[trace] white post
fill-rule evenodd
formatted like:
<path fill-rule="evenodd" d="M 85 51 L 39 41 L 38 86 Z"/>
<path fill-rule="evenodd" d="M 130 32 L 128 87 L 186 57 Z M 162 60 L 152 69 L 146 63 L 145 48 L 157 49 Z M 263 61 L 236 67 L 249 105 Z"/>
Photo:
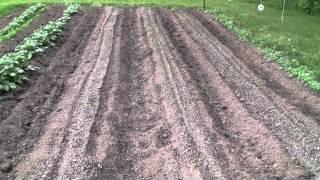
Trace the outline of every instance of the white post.
<path fill-rule="evenodd" d="M 283 10 L 281 20 L 283 24 L 284 21 L 284 14 L 286 2 L 286 0 L 284 0 L 283 6 Z"/>

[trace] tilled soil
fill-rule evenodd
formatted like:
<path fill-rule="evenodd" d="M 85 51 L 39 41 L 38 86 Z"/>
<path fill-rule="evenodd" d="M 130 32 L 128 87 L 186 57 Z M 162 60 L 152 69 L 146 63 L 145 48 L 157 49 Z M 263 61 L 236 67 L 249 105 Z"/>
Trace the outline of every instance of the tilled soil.
<path fill-rule="evenodd" d="M 209 16 L 201 12 L 191 10 L 174 12 L 162 9 L 138 8 L 116 8 L 106 7 L 101 10 L 90 9 L 74 17 L 57 46 L 44 55 L 32 60 L 37 64 L 45 63 L 39 75 L 17 99 L 11 109 L 0 113 L 2 117 L 0 132 L 0 177 L 11 179 L 103 179 L 307 179 L 316 178 L 320 173 L 320 131 L 318 123 L 320 115 L 319 96 L 312 93 L 300 83 L 289 77 L 274 64 L 264 59 L 247 44 L 240 41 L 231 33 Z"/>
<path fill-rule="evenodd" d="M 64 32 L 55 44 L 57 45 L 47 50 L 46 54 L 39 55 L 32 60 L 32 64 L 41 68 L 39 72 L 35 72 L 29 73 L 29 82 L 22 88 L 12 93 L 1 95 L 0 104 L 1 109 L 0 114 L 1 119 L 0 132 L 0 179 L 11 179 L 15 176 L 12 169 L 20 162 L 37 141 L 46 123 L 46 116 L 54 109 L 56 102 L 63 92 L 65 87 L 65 82 L 78 65 L 79 59 L 81 56 L 91 33 L 100 15 L 100 10 L 94 9 L 89 9 L 84 12 L 79 13 L 73 16 L 70 22 L 64 30 Z"/>

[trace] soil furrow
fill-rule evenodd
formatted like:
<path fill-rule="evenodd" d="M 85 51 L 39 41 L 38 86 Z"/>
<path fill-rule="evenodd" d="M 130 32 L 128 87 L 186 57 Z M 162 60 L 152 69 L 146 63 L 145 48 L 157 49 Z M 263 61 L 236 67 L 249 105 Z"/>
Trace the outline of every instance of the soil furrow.
<path fill-rule="evenodd" d="M 103 77 L 104 71 L 98 71 L 97 67 L 107 65 L 108 57 L 105 44 L 113 36 L 106 33 L 105 30 L 107 29 L 112 32 L 113 23 L 107 19 L 111 16 L 111 8 L 105 8 L 95 29 L 92 33 L 92 35 L 82 56 L 79 65 L 66 84 L 64 94 L 60 97 L 59 102 L 55 105 L 55 109 L 48 115 L 47 119 L 48 123 L 42 136 L 32 152 L 29 154 L 28 159 L 18 166 L 20 170 L 17 174 L 19 178 L 25 177 L 32 178 L 46 177 L 50 173 L 56 174 L 63 179 L 80 174 L 85 176 L 86 172 L 83 165 L 84 161 L 78 162 L 76 158 L 72 159 L 68 157 L 75 155 L 80 158 L 86 158 L 82 155 L 79 155 L 85 146 L 86 141 L 81 138 L 86 138 L 86 132 L 80 131 L 83 129 L 90 128 L 90 121 L 81 121 L 82 114 L 73 114 L 78 108 L 84 106 L 88 108 L 84 113 L 88 113 L 89 117 L 93 116 L 95 110 L 94 105 L 91 110 L 90 98 L 95 98 L 95 97 L 82 92 L 88 86 L 92 85 L 95 90 L 91 92 L 98 91 L 100 81 L 94 81 L 94 76 Z M 70 168 L 75 166 L 67 172 L 59 168 L 64 166 L 63 165 L 68 164 L 70 160 L 74 160 L 73 166 L 69 166 Z M 75 138 L 73 134 L 77 132 L 83 135 Z M 77 145 L 77 140 L 82 142 L 81 146 Z M 67 147 L 67 151 L 60 148 Z M 72 154 L 68 151 L 72 149 Z M 43 166 L 38 166 L 41 164 L 46 164 Z M 89 80 L 85 81 L 87 76 Z M 80 105 L 80 107 L 78 103 L 84 103 Z M 73 121 L 77 118 L 77 122 Z M 57 169 L 57 162 L 59 165 Z"/>
<path fill-rule="evenodd" d="M 253 117 L 265 123 L 272 132 L 278 137 L 280 141 L 287 144 L 283 147 L 290 151 L 289 152 L 292 156 L 292 151 L 299 152 L 299 155 L 295 154 L 295 155 L 302 163 L 310 167 L 315 174 L 319 171 L 317 166 L 319 158 L 318 148 L 319 144 L 317 136 L 319 136 L 318 130 L 318 126 L 311 126 L 314 122 L 314 121 L 291 109 L 286 104 L 282 104 L 282 99 L 270 99 L 270 94 L 264 94 L 265 92 L 255 85 L 251 81 L 246 78 L 239 78 L 242 77 L 250 77 L 246 75 L 246 71 L 240 71 L 238 66 L 236 67 L 237 63 L 234 63 L 235 59 L 229 56 L 223 54 L 228 50 L 224 50 L 222 45 L 217 42 L 213 37 L 208 38 L 207 34 L 203 30 L 193 30 L 200 33 L 198 34 L 193 33 L 196 39 L 201 39 L 203 41 L 198 40 L 198 44 L 202 43 L 201 47 L 208 50 L 205 50 L 209 57 L 220 57 L 222 60 L 215 58 L 209 58 L 212 63 L 217 69 L 225 80 L 226 83 L 230 86 L 234 93 L 244 101 L 243 103 Z M 301 144 L 297 146 L 296 144 L 304 143 L 300 140 L 304 138 L 308 141 L 309 147 Z M 198 35 L 203 33 L 202 38 Z M 193 27 L 200 27 L 195 25 L 193 23 Z M 214 39 L 210 42 L 210 38 Z M 293 150 L 294 148 L 299 148 L 298 149 Z M 314 161 L 311 164 L 310 161 Z"/>
<path fill-rule="evenodd" d="M 193 83 L 197 84 L 202 100 L 207 107 L 209 113 L 213 113 L 212 120 L 217 126 L 216 130 L 222 135 L 223 149 L 228 150 L 226 153 L 230 159 L 232 165 L 228 165 L 224 168 L 233 173 L 234 177 L 239 177 L 246 178 L 244 174 L 250 174 L 251 177 L 262 177 L 267 178 L 288 177 L 294 173 L 287 171 L 290 169 L 297 169 L 294 174 L 298 177 L 303 176 L 307 173 L 295 166 L 288 166 L 290 162 L 289 158 L 284 153 L 280 146 L 280 142 L 275 138 L 270 138 L 272 135 L 266 128 L 262 126 L 249 115 L 243 107 L 241 107 L 241 103 L 236 103 L 230 104 L 230 100 L 225 97 L 233 97 L 235 101 L 235 97 L 229 89 L 223 82 L 216 70 L 208 61 L 206 55 L 184 30 L 188 30 L 191 28 L 184 25 L 191 21 L 178 22 L 172 14 L 168 21 L 169 34 L 177 34 L 170 38 L 178 43 L 174 43 L 182 55 L 187 70 L 195 81 Z M 239 131 L 240 125 L 254 126 L 256 129 L 252 133 L 247 128 L 245 132 Z M 269 134 L 269 138 L 264 137 L 260 137 L 254 134 L 258 131 Z M 234 125 L 233 117 L 239 118 L 247 121 L 241 122 Z M 236 108 L 238 111 L 232 113 L 228 112 L 228 108 Z M 241 168 L 239 166 L 231 167 L 240 162 Z M 216 116 L 220 114 L 220 122 Z M 237 173 L 243 173 L 244 177 Z M 219 83 L 219 88 L 215 85 Z M 240 134 L 243 136 L 234 136 Z M 266 146 L 262 148 L 258 146 Z"/>
<path fill-rule="evenodd" d="M 307 91 L 303 86 L 287 77 L 285 73 L 275 70 L 277 66 L 269 62 L 263 63 L 264 59 L 250 47 L 237 39 L 209 16 L 193 10 L 177 10 L 171 11 L 158 8 L 119 8 L 105 7 L 101 10 L 89 9 L 74 16 L 55 47 L 49 48 L 47 52 L 34 58 L 32 63 L 42 67 L 40 71 L 30 73 L 31 80 L 24 88 L 0 98 L 0 104 L 11 102 L 10 109 L 0 113 L 0 162 L 0 179 L 252 179 L 316 179 L 320 174 L 320 128 L 316 121 L 320 111 L 317 105 L 320 97 Z M 300 89 L 302 93 L 291 99 Z"/>
<path fill-rule="evenodd" d="M 173 50 L 174 46 L 168 44 L 172 44 L 171 43 L 168 37 L 164 36 L 163 37 L 159 36 L 160 45 L 161 51 L 168 53 L 163 55 L 164 70 L 168 76 L 167 78 L 169 81 L 169 92 L 171 97 L 173 94 L 173 99 L 169 100 L 170 105 L 166 111 L 173 111 L 169 108 L 176 109 L 175 115 L 177 119 L 176 122 L 171 122 L 173 127 L 177 123 L 183 127 L 178 127 L 180 132 L 184 134 L 181 138 L 183 138 L 179 141 L 186 141 L 185 144 L 191 147 L 185 147 L 188 149 L 192 148 L 193 154 L 189 154 L 190 158 L 196 159 L 198 166 L 200 165 L 203 177 L 219 178 L 223 178 L 222 171 L 220 168 L 220 163 L 218 163 L 219 158 L 222 158 L 221 155 L 215 146 L 211 146 L 211 138 L 203 138 L 205 137 L 209 137 L 207 128 L 203 124 L 208 120 L 207 116 L 208 116 L 207 112 L 202 110 L 197 109 L 202 108 L 189 97 L 192 97 L 194 93 L 187 88 L 185 80 L 183 78 L 183 74 L 174 62 L 180 57 L 173 53 L 167 54 Z M 161 24 L 161 19 L 155 16 L 156 22 L 153 23 L 158 25 L 157 33 L 162 32 L 167 32 L 163 28 Z M 207 165 L 211 168 L 206 168 Z"/>
<path fill-rule="evenodd" d="M 109 94 L 108 107 L 103 114 L 104 121 L 109 124 L 111 137 L 112 141 L 110 142 L 105 154 L 101 173 L 98 177 L 121 178 L 129 179 L 135 177 L 146 178 L 143 173 L 137 173 L 145 169 L 145 165 L 140 164 L 146 157 L 150 156 L 146 149 L 148 144 L 143 137 L 150 134 L 154 135 L 155 127 L 158 118 L 152 103 L 149 102 L 151 98 L 149 92 L 145 90 L 146 84 L 149 80 L 148 69 L 143 68 L 150 62 L 151 52 L 147 44 L 142 43 L 145 35 L 143 28 L 143 23 L 135 9 L 124 9 L 120 19 L 119 25 L 117 31 L 118 40 L 114 46 L 113 52 L 114 64 L 117 75 L 113 74 L 114 79 L 106 79 L 111 82 L 105 84 L 115 83 L 116 88 L 110 88 Z M 104 168 L 106 166 L 108 170 Z"/>
<path fill-rule="evenodd" d="M 158 103 L 161 111 L 164 115 L 164 122 L 159 122 L 160 130 L 157 136 L 158 145 L 156 147 L 164 148 L 165 151 L 158 150 L 157 155 L 147 161 L 149 165 L 145 170 L 146 174 L 151 174 L 155 178 L 175 178 L 182 179 L 187 177 L 191 178 L 201 179 L 202 177 L 197 161 L 201 161 L 198 158 L 199 153 L 194 146 L 194 140 L 182 125 L 184 125 L 183 118 L 181 112 L 181 107 L 177 107 L 176 103 L 180 101 L 177 97 L 177 89 L 173 79 L 173 75 L 167 59 L 172 59 L 169 53 L 165 53 L 168 47 L 165 44 L 162 37 L 160 31 L 154 21 L 155 18 L 153 16 L 150 9 L 144 10 L 142 12 L 148 39 L 149 42 L 153 50 L 153 54 L 152 58 L 154 63 L 155 73 L 154 85 L 159 97 Z M 158 170 L 154 171 L 156 169 L 161 169 L 161 171 Z M 213 170 L 217 171 L 219 170 L 215 169 Z"/>
<path fill-rule="evenodd" d="M 320 99 L 319 95 L 313 94 L 300 82 L 296 81 L 295 78 L 290 78 L 286 73 L 281 70 L 278 65 L 267 61 L 255 50 L 246 43 L 242 42 L 237 38 L 235 34 L 229 31 L 210 16 L 197 11 L 190 11 L 189 13 L 193 16 L 213 35 L 218 38 L 220 42 L 229 48 L 235 56 L 245 64 L 260 80 L 259 84 L 267 88 L 274 93 L 275 93 L 283 98 L 289 103 L 293 105 L 296 109 L 302 112 L 307 116 L 312 116 L 320 124 L 320 107 L 316 106 L 315 105 L 320 103 Z"/>
<path fill-rule="evenodd" d="M 232 172 L 238 173 L 235 171 L 231 171 L 228 169 L 235 169 L 231 166 L 240 166 L 235 163 L 230 164 L 230 159 L 227 159 L 226 155 L 227 151 L 222 150 L 229 146 L 229 144 L 222 143 L 227 135 L 223 126 L 220 112 L 221 100 L 217 96 L 217 92 L 212 88 L 214 87 L 207 86 L 209 82 L 206 72 L 194 70 L 200 67 L 200 64 L 197 63 L 195 57 L 199 58 L 200 54 L 190 54 L 191 50 L 193 51 L 197 51 L 197 47 L 191 45 L 194 42 L 185 42 L 183 39 L 183 34 L 178 29 L 171 14 L 165 11 L 160 11 L 157 13 L 160 17 L 161 23 L 168 35 L 169 41 L 175 46 L 171 48 L 176 48 L 176 51 L 173 52 L 174 56 L 177 56 L 175 65 L 179 70 L 185 83 L 185 88 L 188 88 L 192 96 L 189 101 L 193 101 L 195 105 L 197 110 L 192 110 L 205 115 L 200 115 L 196 120 L 200 122 L 203 121 L 202 123 L 198 123 L 198 126 L 203 126 L 203 130 L 206 132 L 208 137 L 214 137 L 209 139 L 210 146 L 215 149 L 216 158 L 218 159 L 223 168 L 223 171 L 226 176 L 230 177 Z M 215 146 L 212 144 L 216 144 Z"/>
<path fill-rule="evenodd" d="M 109 160 L 113 158 L 106 157 L 111 155 L 108 153 L 115 142 L 114 141 L 115 137 L 111 136 L 113 135 L 111 130 L 114 117 L 112 111 L 117 107 L 113 107 L 116 100 L 117 91 L 119 87 L 119 66 L 120 62 L 118 59 L 120 56 L 120 40 L 121 34 L 120 25 L 122 21 L 121 16 L 124 10 L 120 9 L 117 16 L 113 33 L 113 43 L 111 49 L 111 53 L 109 59 L 109 64 L 107 68 L 106 76 L 104 77 L 102 86 L 100 90 L 99 108 L 95 118 L 95 121 L 90 131 L 90 137 L 89 142 L 87 145 L 87 152 L 95 161 L 91 162 L 95 172 L 94 177 L 100 177 L 103 175 L 111 178 L 115 167 L 115 161 Z M 108 160 L 104 159 L 108 158 Z"/>
<path fill-rule="evenodd" d="M 99 150 L 100 164 L 100 168 L 96 177 L 97 178 L 107 177 L 113 179 L 118 179 L 123 178 L 125 179 L 137 177 L 134 167 L 135 155 L 134 157 L 135 149 L 133 140 L 131 137 L 138 130 L 135 126 L 139 119 L 135 115 L 136 112 L 142 109 L 138 107 L 138 101 L 142 101 L 141 92 L 137 89 L 138 77 L 141 77 L 141 73 L 138 66 L 139 61 L 138 57 L 139 51 L 138 47 L 137 20 L 137 13 L 132 9 L 125 9 L 120 12 L 115 29 L 115 43 L 112 50 L 111 61 L 112 62 L 111 66 L 115 68 L 108 72 L 107 75 L 111 75 L 111 77 L 106 77 L 104 84 L 109 92 L 103 92 L 108 94 L 109 99 L 104 99 L 109 106 L 99 110 L 101 115 L 99 120 L 108 125 L 109 133 L 105 134 L 100 134 L 100 138 L 109 138 L 109 144 L 103 151 Z M 102 144 L 97 144 L 100 149 Z M 110 88 L 112 84 L 113 88 Z"/>
<path fill-rule="evenodd" d="M 102 35 L 99 39 L 101 40 L 98 46 L 88 46 L 88 51 L 93 53 L 86 56 L 87 61 L 94 61 L 93 65 L 87 76 L 84 80 L 83 84 L 79 92 L 79 95 L 73 104 L 73 108 L 68 121 L 67 134 L 65 134 L 65 143 L 63 149 L 61 160 L 59 166 L 58 176 L 63 178 L 73 178 L 80 175 L 84 177 L 93 175 L 87 173 L 86 161 L 88 161 L 86 155 L 86 147 L 89 137 L 91 128 L 95 120 L 95 118 L 99 105 L 100 94 L 99 90 L 102 86 L 103 80 L 104 79 L 109 62 L 110 52 L 111 54 L 113 27 L 114 27 L 117 14 L 117 10 L 110 12 L 112 9 L 107 9 L 111 15 L 107 18 L 106 22 L 103 26 Z M 92 48 L 97 50 L 97 52 L 92 51 Z M 83 71 L 81 71 L 82 75 Z"/>
<path fill-rule="evenodd" d="M 283 114 L 294 123 L 295 123 L 296 119 L 301 119 L 305 120 L 298 123 L 309 126 L 311 127 L 316 125 L 314 120 L 306 120 L 304 119 L 309 119 L 303 115 L 302 116 L 300 112 L 296 113 L 295 108 L 293 107 L 289 104 L 283 99 L 272 91 L 268 90 L 268 88 L 264 86 L 258 85 L 261 84 L 261 79 L 256 78 L 256 76 L 248 69 L 246 65 L 241 62 L 238 58 L 234 57 L 232 52 L 228 49 L 229 48 L 224 46 L 214 37 L 210 37 L 210 34 L 206 30 L 202 29 L 201 23 L 198 23 L 198 21 L 193 21 L 193 25 L 197 24 L 196 28 L 197 27 L 198 27 L 197 31 L 202 33 L 204 38 L 205 36 L 209 37 L 210 44 L 218 44 L 215 48 L 224 58 L 233 60 L 229 62 L 236 68 L 240 71 L 241 71 L 243 76 L 249 81 L 253 83 L 274 105 L 276 108 L 280 110 L 282 114 Z M 313 130 L 313 131 L 317 132 L 318 128 Z M 189 20 L 195 20 L 193 19 L 189 17 Z M 208 40 L 208 38 L 205 39 Z"/>

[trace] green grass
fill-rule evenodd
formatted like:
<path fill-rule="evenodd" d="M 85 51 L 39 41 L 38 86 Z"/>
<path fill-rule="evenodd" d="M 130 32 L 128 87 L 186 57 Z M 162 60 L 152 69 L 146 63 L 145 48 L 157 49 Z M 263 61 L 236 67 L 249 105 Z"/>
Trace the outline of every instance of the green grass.
<path fill-rule="evenodd" d="M 240 36 L 244 39 L 252 43 L 261 49 L 266 55 L 282 65 L 285 70 L 303 80 L 315 91 L 320 91 L 320 37 L 319 33 L 320 25 L 320 17 L 309 15 L 295 8 L 291 2 L 286 10 L 284 23 L 281 22 L 281 15 L 282 11 L 280 3 L 272 3 L 276 1 L 267 1 L 267 5 L 264 12 L 260 13 L 257 10 L 257 6 L 260 1 L 254 0 L 207 0 L 207 8 L 216 15 L 224 18 L 218 18 L 225 23 L 233 24 L 228 28 L 231 28 L 239 34 L 237 30 L 241 29 Z M 54 3 L 61 2 L 75 2 L 98 5 L 131 5 L 152 6 L 156 5 L 170 7 L 202 7 L 202 0 L 64 0 L 10 0 L 0 0 L 0 16 L 10 10 L 2 7 L 14 7 L 36 2 Z"/>
<path fill-rule="evenodd" d="M 282 11 L 280 8 L 272 7 L 267 7 L 263 13 L 259 13 L 257 10 L 257 4 L 244 2 L 239 0 L 225 1 L 216 0 L 210 2 L 210 6 L 214 14 L 221 17 L 226 17 L 221 19 L 225 23 L 233 24 L 229 28 L 234 30 L 238 29 L 242 30 L 242 36 L 240 31 L 238 34 L 258 47 L 268 56 L 283 66 L 283 68 L 293 75 L 297 76 L 304 81 L 315 91 L 320 91 L 320 38 L 319 34 L 320 24 L 320 20 L 318 16 L 312 16 L 294 8 L 287 9 L 285 12 L 285 20 L 283 24 L 281 21 L 281 15 Z"/>
<path fill-rule="evenodd" d="M 19 8 L 23 8 L 27 6 L 23 4 L 5 4 L 0 1 L 0 18 L 4 16 L 8 15 L 14 11 L 15 10 Z"/>

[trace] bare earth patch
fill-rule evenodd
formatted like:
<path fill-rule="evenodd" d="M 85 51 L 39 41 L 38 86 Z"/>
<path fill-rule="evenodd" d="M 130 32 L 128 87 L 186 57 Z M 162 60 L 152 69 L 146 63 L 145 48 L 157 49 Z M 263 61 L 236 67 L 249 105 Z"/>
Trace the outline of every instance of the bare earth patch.
<path fill-rule="evenodd" d="M 222 26 L 207 15 L 196 11 L 170 11 L 162 9 L 144 8 L 118 8 L 106 7 L 100 10 L 90 9 L 74 17 L 61 42 L 45 55 L 36 58 L 32 63 L 44 63 L 42 70 L 25 91 L 10 96 L 13 102 L 11 109 L 1 112 L 0 139 L 0 178 L 15 179 L 72 179 L 76 178 L 107 179 L 305 179 L 316 178 L 320 173 L 320 129 L 317 121 L 320 116 L 319 96 L 311 93 L 302 85 L 279 70 L 277 65 L 265 60 L 252 48 L 239 40 Z M 0 103 L 6 103 L 5 97 Z M 49 62 L 43 60 L 49 58 Z"/>

